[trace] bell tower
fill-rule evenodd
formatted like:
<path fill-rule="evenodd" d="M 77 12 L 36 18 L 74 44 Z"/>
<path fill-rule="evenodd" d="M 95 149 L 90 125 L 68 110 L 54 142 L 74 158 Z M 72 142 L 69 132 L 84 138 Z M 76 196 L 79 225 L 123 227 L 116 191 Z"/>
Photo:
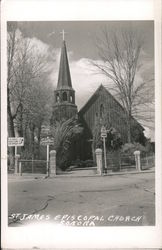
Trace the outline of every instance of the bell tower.
<path fill-rule="evenodd" d="M 64 38 L 64 30 L 63 33 L 63 40 L 62 44 L 60 61 L 59 70 L 58 81 L 56 90 L 54 92 L 54 100 L 53 111 L 51 119 L 51 125 L 58 121 L 68 120 L 69 119 L 77 114 L 77 107 L 75 104 L 75 91 L 72 86 L 70 71 L 68 60 L 66 45 Z"/>

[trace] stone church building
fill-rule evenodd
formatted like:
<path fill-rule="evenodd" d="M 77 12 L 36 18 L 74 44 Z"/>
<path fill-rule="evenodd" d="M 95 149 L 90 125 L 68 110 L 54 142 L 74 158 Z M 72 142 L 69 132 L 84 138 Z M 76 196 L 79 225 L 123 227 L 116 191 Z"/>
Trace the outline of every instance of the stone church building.
<path fill-rule="evenodd" d="M 80 140 L 73 145 L 74 155 L 75 160 L 78 158 L 84 160 L 92 158 L 92 152 L 93 130 L 95 125 L 98 120 L 102 124 L 102 120 L 106 121 L 106 127 L 110 127 L 115 129 L 120 134 L 122 142 L 125 143 L 127 142 L 127 130 L 126 121 L 124 117 L 124 110 L 120 103 L 115 99 L 103 85 L 100 85 L 84 106 L 83 106 L 79 112 L 75 103 L 75 91 L 72 86 L 70 71 L 65 40 L 63 40 L 62 45 L 60 61 L 58 80 L 57 87 L 54 93 L 54 100 L 53 111 L 51 119 L 51 125 L 57 121 L 66 120 L 74 116 L 78 118 L 78 120 L 84 128 L 84 132 Z M 133 122 L 141 133 L 143 133 L 144 128 L 132 117 Z"/>

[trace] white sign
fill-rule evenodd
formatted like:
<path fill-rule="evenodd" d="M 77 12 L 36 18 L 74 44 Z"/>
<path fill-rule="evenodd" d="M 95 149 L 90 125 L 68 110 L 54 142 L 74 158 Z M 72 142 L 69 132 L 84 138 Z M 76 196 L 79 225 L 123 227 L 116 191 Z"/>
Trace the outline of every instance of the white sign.
<path fill-rule="evenodd" d="M 24 137 L 9 137 L 8 140 L 8 145 L 9 147 L 14 146 L 24 146 Z"/>
<path fill-rule="evenodd" d="M 102 137 L 106 138 L 107 136 L 107 134 L 102 133 L 101 136 Z"/>
<path fill-rule="evenodd" d="M 40 143 L 42 146 L 53 145 L 54 144 L 54 140 L 50 138 L 42 138 Z"/>
<path fill-rule="evenodd" d="M 41 131 L 42 133 L 46 133 L 50 132 L 50 127 L 44 126 L 41 127 Z"/>

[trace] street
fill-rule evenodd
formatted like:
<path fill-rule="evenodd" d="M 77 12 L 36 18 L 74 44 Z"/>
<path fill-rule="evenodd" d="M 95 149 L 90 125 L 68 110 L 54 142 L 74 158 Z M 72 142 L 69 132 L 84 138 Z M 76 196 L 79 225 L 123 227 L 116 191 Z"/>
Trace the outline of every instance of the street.
<path fill-rule="evenodd" d="M 32 177 L 26 178 L 25 176 L 12 178 L 9 177 L 8 187 L 9 215 L 9 226 L 21 226 L 33 223 L 47 222 L 61 224 L 67 226 L 146 226 L 155 224 L 155 178 L 154 173 L 141 173 L 137 174 L 131 174 L 104 176 L 82 177 L 67 177 L 47 178 L 45 179 L 41 177 L 36 178 Z"/>

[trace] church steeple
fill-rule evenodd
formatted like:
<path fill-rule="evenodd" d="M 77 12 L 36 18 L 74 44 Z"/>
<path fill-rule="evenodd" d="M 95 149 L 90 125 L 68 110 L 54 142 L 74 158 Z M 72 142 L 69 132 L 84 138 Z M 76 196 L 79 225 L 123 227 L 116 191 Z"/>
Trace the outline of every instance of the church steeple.
<path fill-rule="evenodd" d="M 71 78 L 69 66 L 67 54 L 67 52 L 65 40 L 63 40 L 62 45 L 60 61 L 59 72 L 58 80 L 57 89 L 65 89 L 65 88 L 67 89 L 72 88 Z"/>
<path fill-rule="evenodd" d="M 63 39 L 61 53 L 59 70 L 57 86 L 56 90 L 54 92 L 54 98 L 53 113 L 51 119 L 51 125 L 58 121 L 66 120 L 74 116 L 76 116 L 77 112 L 77 107 L 75 104 L 75 92 L 72 86 L 70 71 L 68 60 L 66 45 L 64 37 L 65 32 L 63 30 Z"/>

